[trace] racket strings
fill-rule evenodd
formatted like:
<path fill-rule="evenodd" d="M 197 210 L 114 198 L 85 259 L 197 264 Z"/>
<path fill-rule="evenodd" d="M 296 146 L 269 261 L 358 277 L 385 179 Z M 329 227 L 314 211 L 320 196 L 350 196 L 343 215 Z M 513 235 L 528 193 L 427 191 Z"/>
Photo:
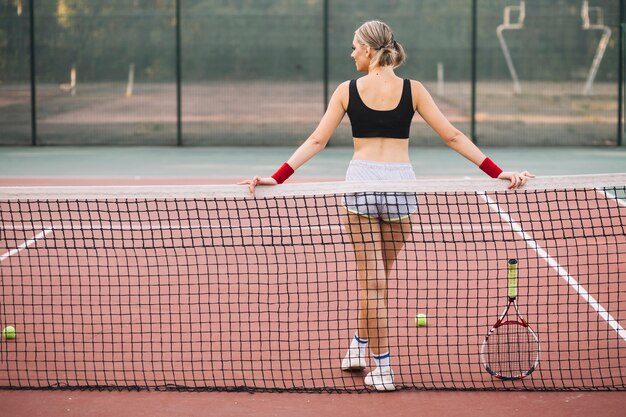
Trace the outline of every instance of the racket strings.
<path fill-rule="evenodd" d="M 491 371 L 504 377 L 515 378 L 528 375 L 533 370 L 537 360 L 538 352 L 538 345 L 536 337 L 529 328 L 517 323 L 513 323 L 500 326 L 492 333 L 487 341 L 486 348 L 486 361 Z"/>

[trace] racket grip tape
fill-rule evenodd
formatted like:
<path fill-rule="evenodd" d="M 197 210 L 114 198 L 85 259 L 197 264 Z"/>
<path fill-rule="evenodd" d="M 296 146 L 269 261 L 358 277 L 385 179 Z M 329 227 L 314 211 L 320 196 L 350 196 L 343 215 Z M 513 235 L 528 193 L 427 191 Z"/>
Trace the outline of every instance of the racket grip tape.
<path fill-rule="evenodd" d="M 514 300 L 517 296 L 517 277 L 518 263 L 516 259 L 509 259 L 508 264 L 508 297 Z"/>

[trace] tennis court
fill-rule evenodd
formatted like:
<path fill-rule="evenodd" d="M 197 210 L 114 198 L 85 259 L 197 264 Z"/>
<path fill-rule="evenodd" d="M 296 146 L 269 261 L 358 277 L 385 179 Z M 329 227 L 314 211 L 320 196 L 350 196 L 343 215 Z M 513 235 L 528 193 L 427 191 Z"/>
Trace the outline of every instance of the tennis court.
<path fill-rule="evenodd" d="M 11 294 L 9 301 L 3 300 L 3 315 L 20 326 L 17 339 L 3 341 L 4 385 L 65 388 L 74 386 L 113 389 L 262 391 L 262 397 L 240 397 L 237 393 L 210 394 L 211 401 L 225 401 L 221 415 L 235 415 L 245 407 L 266 407 L 270 414 L 283 399 L 265 391 L 365 392 L 361 375 L 339 371 L 338 363 L 355 326 L 355 273 L 351 250 L 339 221 L 340 184 L 319 184 L 315 179 L 269 191 L 281 193 L 249 199 L 242 190 L 228 186 L 163 186 L 121 185 L 124 179 L 96 179 L 101 187 L 20 189 L 35 194 L 8 202 L 12 188 L 3 188 L 3 294 Z M 394 270 L 396 278 L 390 285 L 390 333 L 398 371 L 399 402 L 418 399 L 439 410 L 453 410 L 424 397 L 423 389 L 524 390 L 520 395 L 549 395 L 541 400 L 564 407 L 573 394 L 541 393 L 526 390 L 622 390 L 624 382 L 623 295 L 619 278 L 625 274 L 619 261 L 624 251 L 624 192 L 621 174 L 581 178 L 607 187 L 601 190 L 583 184 L 570 191 L 546 191 L 546 186 L 561 187 L 555 178 L 538 179 L 533 188 L 519 192 L 494 191 L 489 181 L 472 181 L 469 190 L 466 180 L 422 180 L 418 194 L 421 204 L 411 237 Z M 504 305 L 506 261 L 511 255 L 520 258 L 520 307 L 538 333 L 542 350 L 539 368 L 528 378 L 514 383 L 495 380 L 483 370 L 478 353 L 483 336 Z M 286 393 L 285 409 L 306 400 L 309 410 L 319 410 L 326 401 L 317 395 Z M 30 178 L 32 184 L 72 184 L 76 178 Z M 598 393 L 611 413 L 624 395 Z M 71 391 L 56 398 L 72 410 L 72 400 L 91 394 Z M 157 395 L 181 394 L 191 410 L 206 400 L 178 392 Z M 93 393 L 96 402 L 112 396 L 125 402 L 126 393 Z M 415 312 L 427 313 L 429 326 L 415 327 Z M 147 183 L 184 183 L 187 179 L 142 179 Z M 340 396 L 336 401 L 350 405 L 353 396 Z M 578 391 L 576 395 L 596 401 L 592 393 Z M 169 162 L 172 167 L 180 166 L 185 157 Z M 5 187 L 21 181 L 4 178 Z M 474 395 L 511 395 L 489 392 Z M 442 391 L 429 391 L 438 399 Z M 352 406 L 362 408 L 368 399 Z M 570 189 L 573 177 L 565 177 Z M 585 290 L 593 299 L 580 295 Z"/>
<path fill-rule="evenodd" d="M 621 416 L 626 406 L 626 155 L 624 144 L 626 104 L 626 1 L 598 0 L 399 0 L 374 2 L 315 0 L 199 0 L 71 1 L 0 0 L 0 235 L 0 413 L 15 416 L 119 415 L 316 416 L 323 415 L 474 416 L 518 415 Z M 335 88 L 367 61 L 352 41 L 355 29 L 370 19 L 382 19 L 395 29 L 392 36 L 369 46 L 377 51 L 406 52 L 407 59 L 396 75 L 421 81 L 445 116 L 503 168 L 537 174 L 523 189 L 507 190 L 504 181 L 486 179 L 476 166 L 446 147 L 420 116 L 405 122 L 411 127 L 409 155 L 417 181 L 344 182 L 354 150 L 350 121 L 344 117 L 326 149 L 279 187 L 259 187 L 255 198 L 237 181 L 273 172 L 316 127 Z M 362 216 L 346 215 L 344 204 L 384 196 L 387 209 L 413 215 L 384 234 Z M 375 308 L 364 370 L 346 373 L 342 360 L 364 314 L 365 300 Z M 364 376 L 383 363 L 371 356 L 388 339 L 395 392 L 375 392 Z M 355 240 L 387 258 L 390 248 L 402 247 L 388 273 L 378 258 L 364 269 Z M 349 207 L 349 211 L 368 212 L 372 207 Z"/>
<path fill-rule="evenodd" d="M 282 193 L 250 199 L 244 187 L 202 187 L 90 188 L 54 189 L 2 189 L 3 242 L 2 257 L 3 292 L 12 298 L 3 302 L 5 323 L 21 323 L 20 343 L 6 343 L 3 386 L 36 388 L 59 387 L 206 390 L 364 391 L 360 374 L 346 374 L 336 366 L 356 321 L 356 267 L 351 248 L 339 219 L 341 195 L 330 184 L 280 186 Z M 624 274 L 619 259 L 626 251 L 624 231 L 624 176 L 563 177 L 536 181 L 522 192 L 490 192 L 491 183 L 473 183 L 467 191 L 443 180 L 421 182 L 412 236 L 398 259 L 389 293 L 390 334 L 400 374 L 398 386 L 407 389 L 623 389 L 626 331 L 619 325 L 625 300 L 618 278 Z M 543 338 L 541 366 L 535 378 L 504 384 L 481 370 L 477 349 L 501 302 L 502 272 L 509 257 L 519 258 L 523 275 L 521 286 L 523 308 Z M 427 314 L 432 324 L 426 328 L 415 327 L 413 317 L 419 312 Z"/>

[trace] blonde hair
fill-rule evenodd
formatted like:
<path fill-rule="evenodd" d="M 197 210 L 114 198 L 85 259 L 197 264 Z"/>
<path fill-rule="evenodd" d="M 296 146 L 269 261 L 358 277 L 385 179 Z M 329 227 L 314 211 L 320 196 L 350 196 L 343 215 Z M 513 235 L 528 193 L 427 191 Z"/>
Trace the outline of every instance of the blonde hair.
<path fill-rule="evenodd" d="M 400 66 L 406 60 L 406 55 L 401 44 L 395 41 L 393 33 L 389 26 L 386 23 L 376 20 L 364 22 L 355 32 L 356 38 L 362 45 L 371 47 L 374 51 L 370 66 L 387 66 L 391 65 L 394 69 Z"/>

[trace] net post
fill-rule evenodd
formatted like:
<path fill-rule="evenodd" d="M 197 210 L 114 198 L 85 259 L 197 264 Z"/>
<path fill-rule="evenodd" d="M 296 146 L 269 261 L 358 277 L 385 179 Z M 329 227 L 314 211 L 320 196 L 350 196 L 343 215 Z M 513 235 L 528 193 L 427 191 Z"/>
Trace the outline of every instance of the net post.
<path fill-rule="evenodd" d="M 74 63 L 73 62 L 70 71 L 70 83 L 69 85 L 70 89 L 70 93 L 72 97 L 76 97 L 76 87 L 77 77 L 76 64 Z"/>
<path fill-rule="evenodd" d="M 438 62 L 437 65 L 437 93 L 440 97 L 444 95 L 444 65 L 442 62 Z"/>
<path fill-rule="evenodd" d="M 471 33 L 471 107 L 471 119 L 470 136 L 473 143 L 479 143 L 476 134 L 476 90 L 477 68 L 477 0 L 472 0 Z"/>
<path fill-rule="evenodd" d="M 30 73 L 31 95 L 31 146 L 37 146 L 37 126 L 36 103 L 36 88 L 35 43 L 34 0 L 29 1 L 30 38 Z"/>
<path fill-rule="evenodd" d="M 182 146 L 182 114 L 181 79 L 181 42 L 180 13 L 180 0 L 175 0 L 175 16 L 176 24 L 175 28 L 176 34 L 176 90 L 177 112 L 177 146 Z"/>
<path fill-rule="evenodd" d="M 132 97 L 133 93 L 134 83 L 134 76 L 135 66 L 132 62 L 129 66 L 128 78 L 126 92 L 126 97 Z"/>
<path fill-rule="evenodd" d="M 323 5 L 323 78 L 324 108 L 324 112 L 326 111 L 328 106 L 329 92 L 329 26 L 328 22 L 329 18 L 329 4 L 328 0 L 324 0 Z"/>
<path fill-rule="evenodd" d="M 619 5 L 619 35 L 617 39 L 618 45 L 617 51 L 618 55 L 617 64 L 617 146 L 622 146 L 624 135 L 624 57 L 624 49 L 625 45 L 624 38 L 626 34 L 626 22 L 624 22 L 624 0 L 620 0 Z"/>

